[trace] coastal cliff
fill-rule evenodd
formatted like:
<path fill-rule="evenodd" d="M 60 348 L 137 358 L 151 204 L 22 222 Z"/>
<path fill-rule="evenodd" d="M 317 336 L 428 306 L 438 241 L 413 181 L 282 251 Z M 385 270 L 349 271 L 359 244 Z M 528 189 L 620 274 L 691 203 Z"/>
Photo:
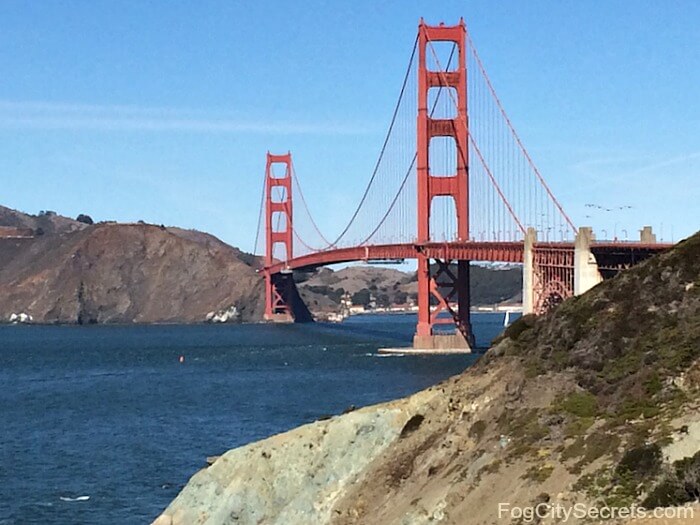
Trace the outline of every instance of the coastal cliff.
<path fill-rule="evenodd" d="M 86 224 L 53 214 L 36 217 L 1 208 L 0 219 L 1 224 L 27 229 L 31 235 L 0 237 L 0 320 L 6 321 L 14 315 L 25 314 L 38 323 L 180 323 L 203 322 L 219 313 L 234 312 L 239 320 L 256 320 L 262 316 L 262 286 L 255 268 L 255 258 L 236 249 L 207 234 L 192 230 L 144 224 L 126 224 L 108 223 Z"/>
<path fill-rule="evenodd" d="M 695 505 L 695 519 L 673 520 L 679 524 L 697 523 L 700 493 L 700 233 L 669 251 L 607 281 L 580 297 L 569 300 L 542 318 L 524 317 L 512 325 L 478 363 L 460 375 L 407 398 L 336 416 L 227 452 L 195 475 L 155 523 L 159 525 L 279 523 L 284 524 L 419 524 L 423 523 L 474 524 L 518 523 L 518 519 L 502 510 L 547 505 L 625 508 L 635 504 L 650 508 Z M 641 519 L 629 523 L 662 525 L 663 520 Z M 545 518 L 538 523 L 561 522 Z M 582 523 L 573 517 L 566 523 Z"/>

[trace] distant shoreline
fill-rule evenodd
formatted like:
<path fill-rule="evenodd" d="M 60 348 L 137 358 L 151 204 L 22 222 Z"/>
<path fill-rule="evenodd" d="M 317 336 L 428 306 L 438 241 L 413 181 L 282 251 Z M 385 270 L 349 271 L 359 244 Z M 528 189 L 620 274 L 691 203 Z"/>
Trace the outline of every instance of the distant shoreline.
<path fill-rule="evenodd" d="M 199 322 L 160 322 L 104 323 L 90 323 L 62 322 L 9 322 L 4 320 L 0 322 L 0 327 L 24 326 L 59 327 L 82 327 L 86 328 L 95 327 L 136 327 L 159 326 L 229 326 L 252 325 L 263 325 L 276 324 L 263 321 L 253 321 L 235 322 L 215 323 L 203 321 Z M 471 309 L 471 314 L 494 313 L 522 313 L 522 306 L 492 308 L 479 306 Z M 363 312 L 351 314 L 345 318 L 364 316 L 391 315 L 408 315 L 415 314 L 416 310 L 402 310 L 384 311 L 371 310 Z M 322 318 L 315 322 L 334 322 Z"/>

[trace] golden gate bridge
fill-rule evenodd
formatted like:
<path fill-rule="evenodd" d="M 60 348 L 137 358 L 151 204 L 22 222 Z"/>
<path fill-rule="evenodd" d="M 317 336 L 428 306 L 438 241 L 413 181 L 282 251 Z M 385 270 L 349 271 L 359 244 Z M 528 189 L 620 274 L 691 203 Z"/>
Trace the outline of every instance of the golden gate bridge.
<path fill-rule="evenodd" d="M 262 251 L 257 242 L 264 238 L 265 319 L 276 321 L 311 321 L 311 315 L 297 292 L 292 271 L 337 263 L 405 259 L 417 259 L 418 317 L 413 347 L 422 349 L 467 348 L 474 342 L 470 322 L 469 261 L 523 263 L 523 312 L 540 314 L 567 298 L 582 293 L 602 280 L 668 246 L 656 243 L 651 229 L 644 229 L 639 242 L 596 242 L 589 228 L 576 227 L 541 175 L 502 106 L 463 20 L 453 26 L 431 26 L 421 21 L 388 129 L 366 187 L 344 228 L 333 236 L 327 235 L 312 216 L 289 154 L 268 154 L 255 252 Z M 439 329 L 439 325 L 453 325 L 453 334 Z"/>

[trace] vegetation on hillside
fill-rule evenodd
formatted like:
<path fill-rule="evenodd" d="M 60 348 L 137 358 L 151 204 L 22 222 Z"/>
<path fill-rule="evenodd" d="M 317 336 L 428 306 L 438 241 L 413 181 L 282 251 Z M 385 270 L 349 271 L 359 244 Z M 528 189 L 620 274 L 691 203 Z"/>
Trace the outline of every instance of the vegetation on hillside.
<path fill-rule="evenodd" d="M 636 502 L 652 506 L 684 504 L 700 497 L 700 455 L 669 466 L 664 464 L 661 451 L 682 429 L 673 428 L 673 422 L 683 410 L 696 405 L 700 392 L 700 235 L 696 234 L 667 253 L 651 259 L 609 281 L 604 282 L 585 295 L 568 300 L 543 318 L 524 316 L 506 330 L 485 360 L 490 361 L 503 355 L 520 358 L 529 378 L 550 377 L 554 374 L 570 374 L 577 386 L 551 405 L 547 414 L 531 412 L 519 427 L 521 452 L 536 448 L 553 433 L 561 433 L 566 440 L 556 453 L 572 472 L 581 472 L 601 458 L 613 458 L 615 465 L 604 465 L 582 477 L 576 488 L 603 500 L 606 504 L 620 506 Z M 546 422 L 531 433 L 532 421 Z"/>

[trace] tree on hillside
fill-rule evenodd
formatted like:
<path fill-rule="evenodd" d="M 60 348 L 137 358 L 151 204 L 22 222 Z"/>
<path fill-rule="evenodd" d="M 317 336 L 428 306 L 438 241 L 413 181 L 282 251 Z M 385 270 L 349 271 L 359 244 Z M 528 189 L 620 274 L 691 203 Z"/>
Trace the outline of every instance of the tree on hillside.
<path fill-rule="evenodd" d="M 94 223 L 93 219 L 88 215 L 84 214 L 79 214 L 76 219 L 76 221 L 89 225 L 93 225 Z"/>
<path fill-rule="evenodd" d="M 370 303 L 371 299 L 371 295 L 368 289 L 365 288 L 357 292 L 352 295 L 352 304 L 357 305 L 361 305 L 366 307 Z"/>
<path fill-rule="evenodd" d="M 399 291 L 395 293 L 394 298 L 394 303 L 397 304 L 406 304 L 408 301 L 408 296 L 407 292 Z"/>

